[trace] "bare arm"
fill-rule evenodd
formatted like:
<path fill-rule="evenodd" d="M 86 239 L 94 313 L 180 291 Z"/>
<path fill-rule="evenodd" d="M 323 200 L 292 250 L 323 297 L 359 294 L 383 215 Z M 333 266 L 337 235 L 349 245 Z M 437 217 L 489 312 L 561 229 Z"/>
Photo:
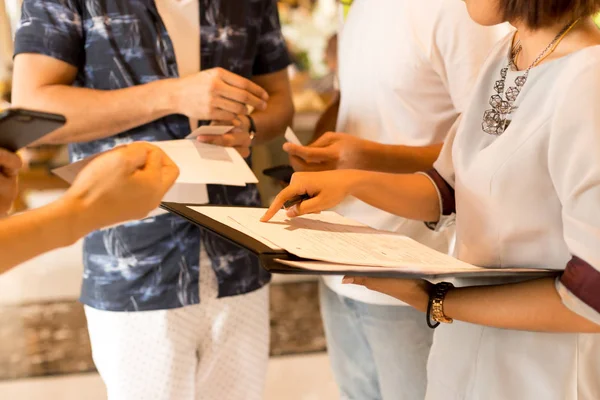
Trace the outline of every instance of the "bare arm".
<path fill-rule="evenodd" d="M 433 167 L 434 162 L 436 161 L 442 148 L 443 144 L 438 144 L 422 147 L 416 147 L 397 145 L 388 145 L 372 142 L 368 142 L 363 151 L 362 164 L 360 164 L 360 169 L 393 173 L 411 173 L 428 170 Z"/>
<path fill-rule="evenodd" d="M 269 96 L 266 110 L 255 111 L 252 116 L 256 125 L 257 135 L 254 139 L 254 144 L 260 144 L 265 143 L 283 134 L 288 126 L 291 126 L 294 115 L 294 106 L 292 100 L 291 90 L 287 68 L 280 71 L 264 75 L 254 77 L 252 81 L 265 90 Z"/>
<path fill-rule="evenodd" d="M 75 242 L 77 238 L 86 234 L 75 224 L 77 209 L 67 200 L 60 200 L 47 206 L 0 220 L 0 262 L 0 274 L 6 271 L 12 267 L 36 256 L 57 248 L 67 246 Z"/>
<path fill-rule="evenodd" d="M 108 137 L 165 116 L 173 111 L 168 97 L 163 95 L 171 83 L 167 81 L 159 81 L 149 84 L 120 90 L 104 91 L 72 87 L 77 73 L 76 68 L 64 62 L 46 56 L 33 54 L 20 54 L 15 59 L 15 67 L 13 93 L 13 105 L 53 112 L 65 115 L 68 121 L 66 126 L 48 137 L 47 143 L 83 142 Z"/>
<path fill-rule="evenodd" d="M 438 220 L 440 216 L 440 204 L 437 190 L 428 177 L 417 174 L 397 174 L 374 172 L 361 172 L 357 178 L 357 183 L 350 189 L 350 195 L 355 197 L 375 207 L 399 216 L 410 219 L 429 222 Z"/>
<path fill-rule="evenodd" d="M 481 325 L 507 329 L 550 332 L 567 332 L 600 333 L 600 326 L 571 311 L 563 304 L 555 286 L 555 281 L 552 277 L 514 284 L 486 287 L 469 287 L 452 290 L 448 293 L 444 303 L 444 312 L 449 316 L 458 320 Z"/>
<path fill-rule="evenodd" d="M 13 91 L 13 99 L 15 106 L 19 106 L 64 114 L 68 121 L 66 126 L 47 138 L 47 143 L 63 143 L 88 141 L 109 137 L 171 114 L 182 114 L 201 120 L 234 120 L 238 114 L 245 112 L 247 103 L 260 110 L 265 107 L 268 96 L 264 90 L 247 80 L 221 69 L 208 70 L 186 78 L 161 80 L 146 84 L 124 89 L 106 91 L 81 88 L 71 86 L 75 80 L 78 70 L 73 66 L 64 62 L 47 56 L 35 54 L 20 54 L 15 59 L 15 67 Z"/>
<path fill-rule="evenodd" d="M 295 169 L 299 171 L 319 171 L 337 169 L 356 169 L 394 173 L 412 173 L 430 169 L 439 155 L 443 144 L 438 144 L 422 147 L 415 147 L 399 145 L 389 145 L 366 140 L 348 134 L 335 132 L 327 132 L 309 146 L 300 146 L 290 143 L 284 144 L 284 150 L 290 154 L 290 160 Z"/>
<path fill-rule="evenodd" d="M 564 333 L 574 332 L 589 333 L 600 333 L 600 326 L 568 309 L 562 302 L 555 286 L 555 278 L 545 278 L 518 283 L 502 285 L 456 288 L 449 291 L 443 303 L 444 314 L 453 319 L 474 324 L 504 329 Z M 354 277 L 346 277 L 343 282 L 362 285 L 370 289 L 384 293 L 404 301 L 422 312 L 427 312 L 430 285 L 427 281 Z"/>
<path fill-rule="evenodd" d="M 410 219 L 426 221 L 437 221 L 440 215 L 440 205 L 437 192 L 430 179 L 422 175 L 400 174 L 392 174 L 355 170 L 339 170 L 335 171 L 300 173 L 295 173 L 290 184 L 278 195 L 262 220 L 267 221 L 275 215 L 283 206 L 285 202 L 299 195 L 308 194 L 311 198 L 288 210 L 288 215 L 295 216 L 323 211 L 336 206 L 348 196 L 353 196 L 373 206 L 394 214 Z"/>
<path fill-rule="evenodd" d="M 47 251 L 74 243 L 77 239 L 94 230 L 122 222 L 142 218 L 158 206 L 164 195 L 174 182 L 179 174 L 177 167 L 161 149 L 146 143 L 138 143 L 127 146 L 120 147 L 96 158 L 82 170 L 69 190 L 61 199 L 47 206 L 0 220 L 0 273 L 5 272 L 12 267 Z M 107 175 L 106 170 L 112 171 Z"/>

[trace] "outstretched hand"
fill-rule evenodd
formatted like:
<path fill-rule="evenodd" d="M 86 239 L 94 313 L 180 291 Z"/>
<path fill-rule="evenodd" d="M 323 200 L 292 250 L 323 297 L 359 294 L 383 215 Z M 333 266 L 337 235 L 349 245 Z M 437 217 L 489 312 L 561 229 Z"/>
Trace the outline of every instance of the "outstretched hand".
<path fill-rule="evenodd" d="M 336 171 L 297 173 L 293 175 L 290 185 L 288 186 L 279 193 L 266 213 L 260 221 L 267 222 L 283 207 L 286 202 L 297 196 L 307 194 L 311 198 L 287 210 L 288 217 L 295 217 L 306 214 L 317 213 L 331 208 L 339 204 L 349 195 L 354 182 L 353 177 L 356 173 L 355 171 L 345 170 L 347 171 Z"/>
<path fill-rule="evenodd" d="M 117 148 L 99 156 L 90 162 L 78 175 L 65 197 L 73 202 L 76 207 L 82 207 L 80 217 L 84 223 L 84 230 L 90 231 L 122 222 L 143 218 L 160 205 L 161 200 L 174 183 L 179 175 L 179 169 L 169 157 L 159 148 L 148 143 L 134 143 L 129 145 Z"/>
<path fill-rule="evenodd" d="M 364 152 L 373 144 L 370 142 L 345 133 L 333 132 L 327 132 L 316 140 L 315 142 L 307 146 L 301 146 L 291 143 L 284 143 L 283 150 L 287 152 L 290 158 L 290 163 L 296 171 L 321 171 L 341 169 L 362 169 L 365 159 Z"/>

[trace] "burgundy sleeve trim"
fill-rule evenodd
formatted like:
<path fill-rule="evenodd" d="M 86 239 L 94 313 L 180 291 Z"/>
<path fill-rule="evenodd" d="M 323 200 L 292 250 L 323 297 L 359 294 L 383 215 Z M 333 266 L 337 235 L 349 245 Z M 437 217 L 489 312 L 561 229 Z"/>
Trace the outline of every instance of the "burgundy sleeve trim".
<path fill-rule="evenodd" d="M 439 173 L 435 168 L 423 172 L 428 175 L 432 180 L 437 187 L 441 197 L 442 210 L 442 215 L 446 216 L 454 214 L 456 211 L 455 196 L 455 192 L 454 190 Z"/>
<path fill-rule="evenodd" d="M 600 313 L 600 272 L 583 260 L 575 256 L 567 263 L 566 268 L 560 280 L 563 285 L 575 296 L 590 307 Z"/>

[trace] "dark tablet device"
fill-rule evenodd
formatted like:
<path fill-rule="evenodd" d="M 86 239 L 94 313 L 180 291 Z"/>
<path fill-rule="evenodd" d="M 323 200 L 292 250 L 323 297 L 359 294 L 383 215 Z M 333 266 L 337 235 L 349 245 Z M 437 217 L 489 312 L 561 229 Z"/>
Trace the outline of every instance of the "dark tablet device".
<path fill-rule="evenodd" d="M 290 165 L 282 165 L 266 169 L 263 172 L 264 175 L 271 177 L 279 181 L 284 182 L 290 184 L 291 178 L 295 171 Z"/>
<path fill-rule="evenodd" d="M 0 112 L 0 147 L 8 150 L 14 152 L 31 144 L 46 135 L 65 125 L 66 121 L 64 116 L 56 114 L 52 114 L 22 109 L 9 109 Z"/>

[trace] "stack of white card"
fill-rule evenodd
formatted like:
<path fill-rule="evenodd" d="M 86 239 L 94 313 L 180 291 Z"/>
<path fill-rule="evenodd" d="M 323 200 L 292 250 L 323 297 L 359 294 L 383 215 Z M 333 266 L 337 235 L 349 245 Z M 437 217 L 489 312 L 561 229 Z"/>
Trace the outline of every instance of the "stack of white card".
<path fill-rule="evenodd" d="M 291 128 L 292 127 L 288 127 L 285 133 L 285 136 L 284 136 L 287 142 L 300 146 L 302 146 L 302 144 L 294 132 Z"/>
<path fill-rule="evenodd" d="M 244 186 L 258 181 L 255 175 L 241 155 L 233 148 L 222 147 L 198 142 L 194 138 L 201 135 L 220 135 L 229 132 L 234 127 L 206 126 L 195 130 L 187 139 L 169 141 L 153 142 L 152 144 L 162 149 L 179 167 L 180 175 L 172 188 L 162 200 L 166 202 L 189 204 L 207 204 L 209 200 L 206 185 L 213 184 L 232 186 Z M 72 183 L 78 174 L 95 156 L 84 159 L 52 171 L 67 182 Z"/>

